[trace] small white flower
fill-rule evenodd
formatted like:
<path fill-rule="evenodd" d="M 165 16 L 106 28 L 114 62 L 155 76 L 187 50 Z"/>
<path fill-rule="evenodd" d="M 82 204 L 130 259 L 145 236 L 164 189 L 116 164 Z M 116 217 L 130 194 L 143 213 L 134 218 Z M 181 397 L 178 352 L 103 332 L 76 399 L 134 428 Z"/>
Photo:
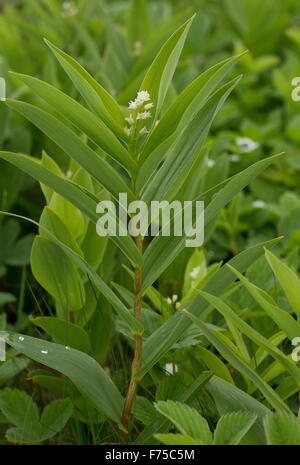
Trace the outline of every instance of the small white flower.
<path fill-rule="evenodd" d="M 131 134 L 131 129 L 133 128 L 129 127 L 131 128 L 125 127 L 124 126 L 124 131 L 127 136 L 129 137 Z"/>
<path fill-rule="evenodd" d="M 235 142 L 239 147 L 242 153 L 246 153 L 251 152 L 258 148 L 259 146 L 259 144 L 251 139 L 252 138 L 244 137 L 238 137 Z"/>
<path fill-rule="evenodd" d="M 229 155 L 229 160 L 232 162 L 236 162 L 240 161 L 240 156 L 237 154 L 233 154 Z"/>
<path fill-rule="evenodd" d="M 167 296 L 166 301 L 169 305 L 172 305 L 172 299 L 169 297 L 168 298 Z"/>
<path fill-rule="evenodd" d="M 215 161 L 213 159 L 209 159 L 208 157 L 207 162 L 207 166 L 209 167 L 213 167 L 215 165 Z"/>
<path fill-rule="evenodd" d="M 139 113 L 137 115 L 137 120 L 143 120 L 151 118 L 151 112 L 147 111 Z"/>
<path fill-rule="evenodd" d="M 260 200 L 257 200 L 252 202 L 252 206 L 256 208 L 264 208 L 266 207 L 266 203 L 264 201 Z"/>
<path fill-rule="evenodd" d="M 181 305 L 180 302 L 178 302 L 175 304 L 175 308 L 178 309 L 179 309 Z"/>
<path fill-rule="evenodd" d="M 138 107 L 138 105 L 135 99 L 134 101 L 130 101 L 128 105 L 128 108 L 131 109 L 136 110 Z"/>
<path fill-rule="evenodd" d="M 178 295 L 177 294 L 173 294 L 175 295 L 172 295 L 172 303 L 175 303 L 178 299 Z"/>
<path fill-rule="evenodd" d="M 192 279 L 196 279 L 197 276 L 201 268 L 201 266 L 200 266 L 193 268 L 193 269 L 189 274 L 189 275 Z"/>
<path fill-rule="evenodd" d="M 144 106 L 145 110 L 148 110 L 154 107 L 154 106 L 153 102 L 151 102 L 149 103 Z"/>
<path fill-rule="evenodd" d="M 140 135 L 146 135 L 148 132 L 149 134 L 149 132 L 146 127 L 143 127 L 139 132 Z"/>
<path fill-rule="evenodd" d="M 130 116 L 125 118 L 125 121 L 127 121 L 129 125 L 133 125 L 134 124 L 134 120 L 131 113 L 130 112 Z"/>
<path fill-rule="evenodd" d="M 178 365 L 170 363 L 166 363 L 165 366 L 165 370 L 168 374 L 172 375 L 176 373 L 177 371 L 178 373 Z"/>
<path fill-rule="evenodd" d="M 141 90 L 143 91 L 139 91 L 137 95 L 137 99 L 141 104 L 145 103 L 145 102 L 150 100 L 150 95 L 148 91 Z"/>

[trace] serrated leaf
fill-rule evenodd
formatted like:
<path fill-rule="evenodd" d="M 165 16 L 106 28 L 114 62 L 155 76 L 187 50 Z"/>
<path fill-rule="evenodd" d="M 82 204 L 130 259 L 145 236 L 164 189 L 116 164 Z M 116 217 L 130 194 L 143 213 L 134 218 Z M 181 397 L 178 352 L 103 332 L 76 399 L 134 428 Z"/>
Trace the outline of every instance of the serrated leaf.
<path fill-rule="evenodd" d="M 214 435 L 214 445 L 238 445 L 243 437 L 247 433 L 254 423 L 258 417 L 254 413 L 248 412 L 235 412 L 222 416 L 218 422 Z"/>

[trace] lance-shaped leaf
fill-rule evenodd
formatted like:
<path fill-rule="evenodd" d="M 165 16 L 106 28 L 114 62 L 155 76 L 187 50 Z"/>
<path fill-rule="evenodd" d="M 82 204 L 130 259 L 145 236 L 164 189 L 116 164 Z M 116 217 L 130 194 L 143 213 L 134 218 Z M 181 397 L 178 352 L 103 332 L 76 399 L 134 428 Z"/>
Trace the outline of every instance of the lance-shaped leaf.
<path fill-rule="evenodd" d="M 300 303 L 299 294 L 300 284 L 300 280 L 294 271 L 286 265 L 274 255 L 266 250 L 266 258 L 274 273 L 279 282 L 283 289 L 290 303 L 298 318 L 300 319 Z"/>
<path fill-rule="evenodd" d="M 70 97 L 53 86 L 43 81 L 33 77 L 16 73 L 11 73 L 18 78 L 28 86 L 40 97 L 55 109 L 81 131 L 84 133 L 93 141 L 105 152 L 109 155 L 121 165 L 130 172 L 135 172 L 137 168 L 136 163 L 125 148 L 111 131 L 92 113 L 83 106 Z"/>
<path fill-rule="evenodd" d="M 46 43 L 50 48 L 61 65 L 72 81 L 74 85 L 90 107 L 110 129 L 116 132 L 124 138 L 124 133 L 123 128 L 124 118 L 120 107 L 110 94 L 73 58 L 45 39 Z"/>
<path fill-rule="evenodd" d="M 300 371 L 296 364 L 292 361 L 281 351 L 277 347 L 271 343 L 266 338 L 244 321 L 231 309 L 229 305 L 224 302 L 221 298 L 214 296 L 206 292 L 199 290 L 199 294 L 204 297 L 207 302 L 209 303 L 228 320 L 233 322 L 239 330 L 255 343 L 258 347 L 262 347 L 274 358 L 292 375 L 297 379 L 300 385 Z"/>
<path fill-rule="evenodd" d="M 294 318 L 287 312 L 278 307 L 272 298 L 264 291 L 256 286 L 252 283 L 244 276 L 238 271 L 232 267 L 228 263 L 227 267 L 228 266 L 234 275 L 238 278 L 258 304 L 263 308 L 266 313 L 290 339 L 298 336 L 300 331 L 300 327 Z"/>
<path fill-rule="evenodd" d="M 186 87 L 171 105 L 161 119 L 157 125 L 150 134 L 142 152 L 140 159 L 143 161 L 153 152 L 155 148 L 162 144 L 162 142 L 169 138 L 176 130 L 182 130 L 202 108 L 210 96 L 216 89 L 219 84 L 225 77 L 236 61 L 240 59 L 243 54 L 225 60 L 211 67 L 194 80 L 190 85 Z"/>
<path fill-rule="evenodd" d="M 68 180 L 56 175 L 42 166 L 39 160 L 29 156 L 25 155 L 8 152 L 0 152 L 0 158 L 1 158 L 9 162 L 31 176 L 38 181 L 46 185 L 57 192 L 76 206 L 84 213 L 95 223 L 97 222 L 98 218 L 96 213 L 97 201 L 91 196 L 84 191 L 77 185 Z M 116 235 L 118 236 L 111 236 L 111 238 L 115 243 L 129 259 L 132 263 L 141 264 L 142 262 L 142 257 L 131 236 L 127 235 L 122 236 Z M 112 222 L 119 220 L 114 216 L 112 211 L 109 210 L 108 214 L 112 215 Z"/>
<path fill-rule="evenodd" d="M 185 311 L 185 312 L 191 319 L 194 322 L 199 326 L 209 341 L 231 365 L 251 380 L 266 398 L 272 407 L 279 411 L 284 411 L 290 414 L 290 409 L 269 385 L 264 381 L 262 377 L 255 372 L 252 368 L 232 351 L 227 344 L 224 343 L 220 337 L 213 331 L 199 318 Z"/>
<path fill-rule="evenodd" d="M 158 115 L 165 98 L 169 86 L 172 80 L 184 43 L 189 29 L 194 18 L 194 16 L 188 20 L 188 21 L 178 28 L 175 32 L 163 46 L 148 70 L 144 79 L 139 89 L 149 91 L 151 99 L 154 104 L 154 111 L 155 115 Z"/>
<path fill-rule="evenodd" d="M 172 262 L 176 257 L 185 247 L 185 237 L 176 237 L 156 236 L 146 250 L 144 256 L 143 283 L 143 291 L 145 292 L 149 285 L 151 285 Z M 234 196 L 244 188 L 265 169 L 272 163 L 282 158 L 283 154 L 279 154 L 260 161 L 240 172 L 227 181 L 225 185 L 218 191 L 205 209 L 204 213 L 205 221 L 205 230 L 209 227 L 220 211 L 225 205 L 231 201 Z M 196 200 L 205 200 L 205 194 Z"/>
<path fill-rule="evenodd" d="M 191 324 L 191 320 L 180 310 L 179 310 L 148 338 L 144 345 L 143 354 L 143 364 L 141 369 L 138 374 L 139 378 L 143 377 L 155 363 L 159 361 L 172 347 L 178 340 Z M 264 246 L 269 247 L 279 242 L 280 238 L 259 244 L 247 249 L 231 259 L 229 263 L 241 272 L 246 271 L 252 263 L 253 263 L 263 254 Z M 227 266 L 222 266 L 218 272 L 214 274 L 207 284 L 205 285 L 204 290 L 215 295 L 220 295 L 228 286 L 234 282 L 234 277 Z M 185 307 L 191 313 L 199 317 L 203 311 L 208 308 L 208 304 L 201 296 L 197 296 L 194 300 Z"/>
<path fill-rule="evenodd" d="M 51 231 L 50 231 L 43 225 L 38 223 L 31 219 L 22 216 L 0 211 L 0 214 L 11 216 L 27 221 L 37 226 L 46 233 L 49 239 L 59 246 L 64 253 L 80 268 L 83 273 L 88 275 L 91 281 L 95 286 L 111 304 L 117 312 L 121 319 L 125 321 L 134 334 L 142 334 L 143 328 L 141 324 L 135 319 L 133 315 L 111 289 L 93 269 L 84 259 L 65 244 L 56 238 Z"/>
<path fill-rule="evenodd" d="M 102 158 L 81 140 L 75 133 L 56 118 L 47 112 L 30 104 L 7 99 L 6 102 L 9 107 L 17 111 L 34 124 L 60 147 L 66 153 L 73 159 L 101 184 L 101 185 L 111 193 L 114 198 L 118 200 L 118 196 L 119 192 L 127 193 L 130 200 L 136 199 L 134 195 L 120 175 Z"/>
<path fill-rule="evenodd" d="M 121 394 L 105 370 L 91 357 L 83 352 L 60 345 L 21 334 L 14 334 L 1 331 L 0 336 L 5 342 L 18 351 L 37 362 L 56 370 L 68 377 L 82 393 L 98 410 L 103 412 L 111 419 L 120 424 L 123 401 Z"/>
<path fill-rule="evenodd" d="M 142 200 L 149 202 L 154 199 L 157 200 L 171 200 L 176 194 L 185 181 L 194 162 L 207 135 L 213 120 L 228 96 L 241 78 L 238 78 L 233 81 L 225 85 L 214 94 L 183 131 L 174 142 L 166 155 L 166 160 L 150 182 L 142 196 Z"/>

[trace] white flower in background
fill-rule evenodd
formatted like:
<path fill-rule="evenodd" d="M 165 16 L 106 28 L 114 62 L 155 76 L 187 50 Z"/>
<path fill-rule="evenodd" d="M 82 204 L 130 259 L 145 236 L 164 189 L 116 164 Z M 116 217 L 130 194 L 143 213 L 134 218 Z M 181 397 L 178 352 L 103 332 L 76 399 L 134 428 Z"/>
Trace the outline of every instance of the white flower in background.
<path fill-rule="evenodd" d="M 167 296 L 166 301 L 170 306 L 172 303 L 172 299 L 169 297 L 168 298 Z"/>
<path fill-rule="evenodd" d="M 134 42 L 133 47 L 133 53 L 135 56 L 139 56 L 141 55 L 143 46 L 141 41 L 139 40 L 138 40 Z"/>
<path fill-rule="evenodd" d="M 129 117 L 125 117 L 125 121 L 127 121 L 129 125 L 133 126 L 132 125 L 134 124 L 134 120 L 131 113 L 130 112 L 130 116 Z"/>
<path fill-rule="evenodd" d="M 239 162 L 240 160 L 240 156 L 237 154 L 230 154 L 229 156 L 229 160 L 232 162 Z"/>
<path fill-rule="evenodd" d="M 137 114 L 137 118 L 135 119 L 139 120 L 143 120 L 151 118 L 151 112 L 147 111 L 143 112 Z"/>
<path fill-rule="evenodd" d="M 139 134 L 143 136 L 144 135 L 148 134 L 149 132 L 146 127 L 143 127 L 139 132 Z"/>
<path fill-rule="evenodd" d="M 131 128 L 125 127 L 124 126 L 124 131 L 127 136 L 129 137 L 131 134 L 131 129 L 133 128 L 129 127 Z"/>
<path fill-rule="evenodd" d="M 215 165 L 215 161 L 212 159 L 208 158 L 207 161 L 207 166 L 209 167 L 213 167 Z"/>
<path fill-rule="evenodd" d="M 189 274 L 189 275 L 193 280 L 196 279 L 197 276 L 201 268 L 201 266 L 198 266 L 194 268 L 193 269 Z"/>
<path fill-rule="evenodd" d="M 67 2 L 63 2 L 62 7 L 63 13 L 68 16 L 74 16 L 78 13 L 78 9 L 74 2 L 68 1 Z"/>
<path fill-rule="evenodd" d="M 178 365 L 176 364 L 170 363 L 166 363 L 165 366 L 165 370 L 168 374 L 172 375 L 176 373 L 177 371 L 178 373 Z"/>
<path fill-rule="evenodd" d="M 235 141 L 236 143 L 239 147 L 242 153 L 246 153 L 251 152 L 253 151 L 259 147 L 259 144 L 251 139 L 252 138 L 244 137 L 237 137 Z"/>
<path fill-rule="evenodd" d="M 177 294 L 173 294 L 171 298 L 169 297 L 166 298 L 167 303 L 170 305 L 174 304 L 176 303 L 178 299 L 178 295 Z"/>
<path fill-rule="evenodd" d="M 261 200 L 257 200 L 252 202 L 252 206 L 256 208 L 265 208 L 266 206 L 266 202 L 265 202 Z"/>

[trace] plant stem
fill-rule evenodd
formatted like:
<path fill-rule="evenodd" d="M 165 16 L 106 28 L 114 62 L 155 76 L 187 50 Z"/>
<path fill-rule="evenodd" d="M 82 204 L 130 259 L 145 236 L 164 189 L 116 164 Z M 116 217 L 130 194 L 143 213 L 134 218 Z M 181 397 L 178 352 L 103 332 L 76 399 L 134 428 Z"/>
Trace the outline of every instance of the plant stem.
<path fill-rule="evenodd" d="M 122 424 L 126 431 L 122 432 L 121 438 L 123 443 L 127 436 L 130 423 L 133 404 L 135 400 L 138 385 L 138 381 L 135 376 L 139 370 L 141 365 L 142 351 L 142 335 L 135 335 L 135 340 L 134 355 L 132 363 L 131 372 L 131 378 L 126 397 L 123 410 L 122 419 Z M 139 323 L 141 320 L 141 315 L 142 295 L 141 291 L 142 287 L 142 270 L 140 266 L 135 266 L 135 279 L 134 290 L 135 294 L 134 309 L 134 314 L 135 318 Z M 136 240 L 136 244 L 141 253 L 143 249 L 143 239 L 139 236 Z"/>

